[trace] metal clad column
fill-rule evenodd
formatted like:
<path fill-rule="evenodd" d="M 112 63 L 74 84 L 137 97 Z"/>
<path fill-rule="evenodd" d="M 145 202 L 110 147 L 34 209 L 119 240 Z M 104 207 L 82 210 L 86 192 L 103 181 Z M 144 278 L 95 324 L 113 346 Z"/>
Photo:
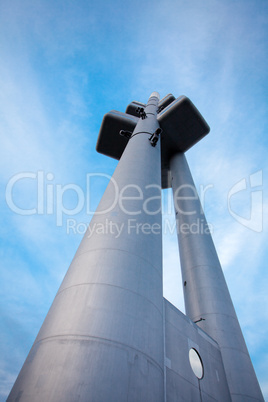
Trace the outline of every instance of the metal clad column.
<path fill-rule="evenodd" d="M 186 159 L 183 153 L 177 153 L 171 160 L 172 186 L 176 216 L 184 295 L 186 314 L 194 321 L 202 320 L 196 323 L 213 338 L 217 341 L 220 347 L 228 383 L 233 401 L 249 401 L 253 400 L 264 401 L 260 389 L 235 312 L 213 242 L 211 235 L 208 229 L 207 224 Z"/>
<path fill-rule="evenodd" d="M 148 139 L 159 126 L 156 117 L 159 98 L 158 93 L 153 93 L 145 110 L 147 117 L 139 120 L 94 216 L 59 290 L 25 363 L 10 394 L 8 401 L 27 401 L 35 402 L 62 401 L 66 402 L 81 401 L 107 402 L 132 401 L 160 402 L 164 401 L 163 356 L 163 342 L 162 245 L 160 140 L 154 148 Z"/>

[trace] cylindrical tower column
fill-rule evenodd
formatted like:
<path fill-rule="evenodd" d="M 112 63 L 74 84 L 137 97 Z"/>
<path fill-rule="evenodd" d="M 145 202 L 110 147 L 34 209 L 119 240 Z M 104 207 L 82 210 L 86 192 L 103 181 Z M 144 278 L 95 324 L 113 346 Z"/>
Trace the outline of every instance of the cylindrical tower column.
<path fill-rule="evenodd" d="M 176 153 L 170 161 L 173 194 L 176 216 L 183 286 L 186 314 L 213 338 L 217 341 L 220 347 L 228 384 L 233 401 L 249 401 L 253 400 L 264 401 L 259 386 L 247 349 L 223 274 L 222 270 L 207 223 L 186 159 L 184 153 Z"/>
<path fill-rule="evenodd" d="M 162 269 L 161 190 L 160 141 L 153 147 L 148 139 L 159 126 L 156 117 L 159 95 L 153 92 L 145 109 L 146 116 L 140 118 L 98 207 L 95 214 L 57 294 L 40 331 L 11 392 L 8 401 L 46 402 L 51 401 L 79 401 L 109 402 L 130 401 L 162 402 L 164 398 L 163 362 Z"/>

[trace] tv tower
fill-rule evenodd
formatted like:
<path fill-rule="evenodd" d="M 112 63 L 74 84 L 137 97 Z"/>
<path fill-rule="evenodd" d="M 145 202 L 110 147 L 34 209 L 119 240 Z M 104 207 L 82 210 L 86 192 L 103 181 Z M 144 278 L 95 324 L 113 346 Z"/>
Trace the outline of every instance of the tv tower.
<path fill-rule="evenodd" d="M 104 116 L 97 144 L 97 151 L 119 160 L 118 164 L 82 241 L 8 398 L 8 401 L 33 402 L 63 401 L 122 402 L 210 401 L 264 401 L 234 309 L 217 255 L 184 153 L 210 131 L 208 125 L 190 100 L 184 96 L 177 98 L 170 94 L 160 100 L 158 92 L 153 92 L 147 103 L 131 102 L 124 113 L 113 110 Z M 185 315 L 163 298 L 162 281 L 162 235 L 161 188 L 172 187 L 173 191 L 186 311 Z M 206 230 L 196 232 L 189 229 L 200 222 Z"/>

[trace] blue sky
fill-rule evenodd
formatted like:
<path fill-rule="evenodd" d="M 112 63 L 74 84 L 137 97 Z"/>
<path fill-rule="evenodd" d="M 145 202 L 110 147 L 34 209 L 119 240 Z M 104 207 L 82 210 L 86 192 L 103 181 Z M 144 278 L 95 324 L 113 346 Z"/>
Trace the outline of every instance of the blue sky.
<path fill-rule="evenodd" d="M 0 116 L 1 252 L 0 282 L 1 286 L 0 401 L 4 401 L 23 363 L 83 235 L 69 230 L 67 219 L 74 217 L 63 215 L 62 225 L 58 227 L 59 209 L 56 202 L 64 186 L 74 184 L 86 192 L 86 173 L 112 175 L 118 162 L 96 153 L 95 146 L 103 115 L 112 109 L 123 111 L 132 100 L 145 102 L 152 91 L 157 90 L 162 97 L 171 92 L 175 97 L 186 95 L 194 102 L 211 127 L 210 134 L 186 153 L 197 187 L 201 195 L 205 187 L 204 210 L 213 229 L 213 237 L 254 366 L 264 394 L 268 401 L 268 341 L 267 206 L 267 127 L 268 3 L 264 0 L 190 0 L 142 2 L 110 1 L 81 1 L 3 0 L 0 5 Z M 164 236 L 164 296 L 183 311 L 183 303 L 176 236 L 166 232 Z M 6 193 L 10 181 L 16 174 L 33 175 L 15 183 L 11 199 L 21 209 L 37 208 L 37 177 L 44 180 L 44 212 L 39 198 L 39 213 L 24 215 L 15 212 Z M 90 194 L 90 206 L 96 208 L 108 180 L 94 177 Z M 74 191 L 66 191 L 62 197 L 65 209 L 75 209 L 77 202 Z M 164 219 L 175 219 L 168 207 L 170 192 L 164 191 Z M 88 223 L 92 216 L 86 214 L 86 207 L 74 215 L 77 223 Z M 53 204 L 49 201 L 53 191 Z"/>

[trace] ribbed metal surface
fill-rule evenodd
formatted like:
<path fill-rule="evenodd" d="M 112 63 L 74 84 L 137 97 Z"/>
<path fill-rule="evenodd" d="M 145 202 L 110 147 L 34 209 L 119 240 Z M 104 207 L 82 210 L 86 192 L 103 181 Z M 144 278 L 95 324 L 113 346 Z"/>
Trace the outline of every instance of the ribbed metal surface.
<path fill-rule="evenodd" d="M 151 93 L 153 94 L 150 95 L 150 98 L 155 97 L 159 100 L 158 101 L 160 100 L 160 96 L 158 92 L 155 91 Z"/>

